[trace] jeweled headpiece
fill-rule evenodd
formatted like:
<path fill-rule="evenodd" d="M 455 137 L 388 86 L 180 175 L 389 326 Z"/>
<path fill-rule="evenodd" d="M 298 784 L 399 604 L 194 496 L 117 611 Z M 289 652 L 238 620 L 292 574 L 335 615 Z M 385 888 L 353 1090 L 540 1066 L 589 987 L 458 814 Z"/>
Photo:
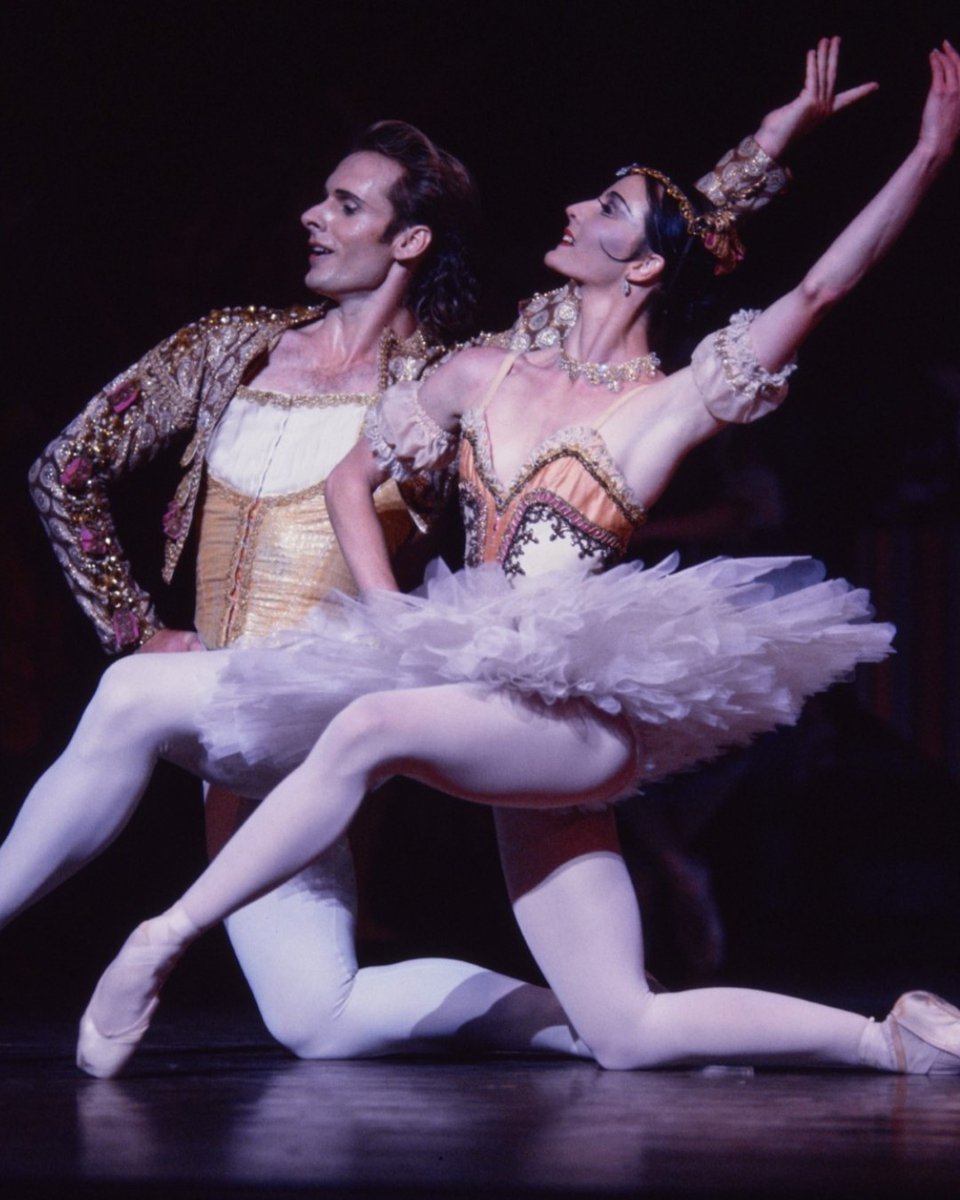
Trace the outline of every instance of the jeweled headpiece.
<path fill-rule="evenodd" d="M 657 181 L 676 203 L 686 224 L 688 233 L 702 242 L 706 250 L 717 259 L 714 271 L 719 276 L 731 272 L 744 257 L 745 250 L 736 228 L 735 212 L 729 208 L 713 208 L 707 212 L 697 212 L 689 198 L 678 185 L 665 174 L 657 169 L 635 163 L 620 168 L 616 173 L 617 179 L 629 175 L 641 175 Z"/>

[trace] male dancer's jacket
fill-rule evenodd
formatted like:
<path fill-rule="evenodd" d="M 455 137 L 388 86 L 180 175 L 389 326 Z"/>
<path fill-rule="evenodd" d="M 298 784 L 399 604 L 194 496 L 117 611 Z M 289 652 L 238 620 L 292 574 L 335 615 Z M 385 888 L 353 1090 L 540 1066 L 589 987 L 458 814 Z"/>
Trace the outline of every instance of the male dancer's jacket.
<path fill-rule="evenodd" d="M 210 438 L 254 362 L 270 351 L 286 329 L 321 319 L 330 304 L 280 310 L 250 307 L 215 311 L 176 332 L 111 381 L 44 451 L 30 470 L 31 492 L 73 593 L 94 624 L 104 648 L 111 653 L 136 648 L 159 627 L 153 600 L 136 581 L 118 540 L 109 499 L 109 483 L 150 460 L 180 434 L 193 434 L 180 460 L 185 472 L 162 519 L 166 541 L 163 579 L 170 582 L 195 518 Z M 427 362 L 438 353 L 419 334 L 403 343 L 388 332 L 381 341 L 379 387 L 418 376 Z"/>

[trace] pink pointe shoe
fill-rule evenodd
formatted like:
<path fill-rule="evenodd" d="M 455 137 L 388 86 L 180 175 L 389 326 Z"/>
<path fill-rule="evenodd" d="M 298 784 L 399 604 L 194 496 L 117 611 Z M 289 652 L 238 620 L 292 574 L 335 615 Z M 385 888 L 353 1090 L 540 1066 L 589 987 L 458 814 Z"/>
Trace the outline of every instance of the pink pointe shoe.
<path fill-rule="evenodd" d="M 80 1023 L 76 1062 L 80 1069 L 97 1078 L 112 1078 L 122 1070 L 145 1034 L 159 1002 L 159 991 L 186 947 L 199 931 L 180 909 L 175 909 L 160 917 L 142 924 L 130 936 L 100 979 Z M 116 1032 L 103 1032 L 103 1027 L 109 1028 L 119 1026 Z"/>
<path fill-rule="evenodd" d="M 159 1001 L 158 997 L 152 1000 L 139 1020 L 127 1030 L 108 1035 L 101 1033 L 96 1026 L 88 1008 L 81 1018 L 77 1048 L 76 1065 L 83 1071 L 96 1078 L 109 1079 L 118 1075 L 132 1055 L 146 1032 Z"/>
<path fill-rule="evenodd" d="M 898 999 L 885 1022 L 894 1053 L 897 1071 L 902 1073 L 935 1075 L 960 1074 L 960 1010 L 934 994 L 922 991 L 905 993 Z"/>

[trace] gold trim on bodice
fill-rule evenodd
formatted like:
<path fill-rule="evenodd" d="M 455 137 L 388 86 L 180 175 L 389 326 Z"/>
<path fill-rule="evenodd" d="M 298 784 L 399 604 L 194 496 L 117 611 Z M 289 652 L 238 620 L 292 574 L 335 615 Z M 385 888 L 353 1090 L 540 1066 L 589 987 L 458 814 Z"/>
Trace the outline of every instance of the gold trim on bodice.
<path fill-rule="evenodd" d="M 462 432 L 472 443 L 478 468 L 484 477 L 485 486 L 499 509 L 503 509 L 533 477 L 558 458 L 577 457 L 634 527 L 646 521 L 645 507 L 634 497 L 619 467 L 611 455 L 602 434 L 593 426 L 578 424 L 564 427 L 549 435 L 532 449 L 510 481 L 501 481 L 494 465 L 485 411 L 474 409 L 463 413 Z"/>
<path fill-rule="evenodd" d="M 378 398 L 376 394 L 368 393 L 289 394 L 241 385 L 236 391 L 236 398 L 245 401 L 283 409 L 288 409 L 300 407 L 317 408 L 336 407 L 350 405 L 360 405 L 368 408 L 373 406 Z"/>
<path fill-rule="evenodd" d="M 356 594 L 355 584 L 340 551 L 325 502 L 325 478 L 297 490 L 271 495 L 252 495 L 234 488 L 216 476 L 208 466 L 206 495 L 200 520 L 197 581 L 196 627 L 208 648 L 224 646 L 243 636 L 260 639 L 300 623 L 311 609 L 328 601 L 332 591 Z M 241 386 L 235 396 L 239 400 L 287 410 L 299 407 L 318 409 L 351 406 L 371 407 L 377 400 L 375 394 L 348 393 L 293 395 Z M 396 486 L 391 480 L 377 491 L 375 501 L 391 552 L 408 537 L 413 526 Z"/>
<path fill-rule="evenodd" d="M 484 412 L 476 408 L 463 415 L 459 466 L 461 506 L 467 538 L 466 561 L 470 565 L 497 561 L 508 575 L 524 574 L 524 545 L 540 539 L 533 526 L 547 524 L 549 541 L 563 540 L 573 546 L 580 559 L 595 559 L 607 565 L 623 557 L 633 531 L 646 519 L 644 509 L 633 496 L 598 430 L 588 426 L 574 426 L 559 430 L 535 447 L 510 482 L 500 480 L 494 466 Z"/>

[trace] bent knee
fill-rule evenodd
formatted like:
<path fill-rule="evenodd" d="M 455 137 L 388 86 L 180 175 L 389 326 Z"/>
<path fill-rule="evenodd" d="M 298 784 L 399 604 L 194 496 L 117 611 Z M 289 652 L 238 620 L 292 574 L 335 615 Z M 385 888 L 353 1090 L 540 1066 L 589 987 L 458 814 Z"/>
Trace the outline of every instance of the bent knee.
<path fill-rule="evenodd" d="M 261 1016 L 270 1035 L 288 1052 L 301 1059 L 315 1059 L 347 1057 L 341 1048 L 333 1007 L 325 1004 L 322 997 L 309 1013 L 303 1012 L 292 1013 L 281 1006 L 274 1009 L 267 1005 L 260 1004 Z"/>
<path fill-rule="evenodd" d="M 402 742 L 402 735 L 397 718 L 398 708 L 393 693 L 372 693 L 354 700 L 332 720 L 325 733 L 308 756 L 307 762 L 323 759 L 330 753 L 340 768 L 347 772 L 370 770 L 391 756 L 391 747 Z"/>
<path fill-rule="evenodd" d="M 132 656 L 112 664 L 104 673 L 82 722 L 84 733 L 94 741 L 101 739 L 104 746 L 115 746 L 119 740 L 128 745 L 149 746 L 194 771 L 198 769 L 195 753 L 198 699 L 206 694 L 209 678 L 207 655 L 180 654 L 160 656 Z"/>
<path fill-rule="evenodd" d="M 152 692 L 142 660 L 131 657 L 112 663 L 101 678 L 89 709 L 93 716 L 108 719 L 123 718 L 125 722 L 144 710 L 150 699 Z"/>
<path fill-rule="evenodd" d="M 331 1002 L 332 998 L 320 996 L 308 1009 L 293 1013 L 280 1008 L 272 1012 L 261 1005 L 261 1015 L 270 1034 L 283 1048 L 296 1057 L 305 1060 L 326 1060 L 368 1057 L 385 1051 L 377 1046 L 372 1037 L 351 1028 L 352 1023 L 343 1016 L 340 1004 Z"/>
<path fill-rule="evenodd" d="M 304 1059 L 346 1057 L 346 1029 L 343 1017 L 353 984 L 353 976 L 332 961 L 324 975 L 291 976 L 276 968 L 268 959 L 266 963 L 242 954 L 241 961 L 262 1020 L 269 1034 L 291 1054 Z M 260 970 L 250 970 L 253 961 Z M 236 935 L 235 926 L 230 933 Z"/>
<path fill-rule="evenodd" d="M 361 696 L 354 700 L 334 718 L 331 727 L 345 740 L 358 740 L 363 741 L 387 728 L 391 722 L 391 715 L 395 708 L 393 702 L 394 694 L 387 692 L 376 692 Z"/>
<path fill-rule="evenodd" d="M 617 1070 L 621 1071 L 641 1069 L 648 1065 L 636 1044 L 636 1040 L 627 1036 L 617 1038 L 605 1039 L 597 1045 L 589 1043 L 591 1052 L 598 1066 L 606 1070 Z"/>
<path fill-rule="evenodd" d="M 641 1037 L 636 1016 L 632 1014 L 624 1014 L 609 1026 L 595 1033 L 593 1037 L 583 1035 L 594 1059 L 599 1066 L 607 1070 L 631 1070 L 644 1065 L 641 1047 Z"/>
<path fill-rule="evenodd" d="M 645 992 L 618 1009 L 608 1008 L 600 1015 L 600 1019 L 590 1027 L 578 1030 L 598 1065 L 606 1070 L 633 1070 L 656 1066 L 662 1060 L 649 1023 L 650 1004 L 656 999 L 652 993 Z"/>

